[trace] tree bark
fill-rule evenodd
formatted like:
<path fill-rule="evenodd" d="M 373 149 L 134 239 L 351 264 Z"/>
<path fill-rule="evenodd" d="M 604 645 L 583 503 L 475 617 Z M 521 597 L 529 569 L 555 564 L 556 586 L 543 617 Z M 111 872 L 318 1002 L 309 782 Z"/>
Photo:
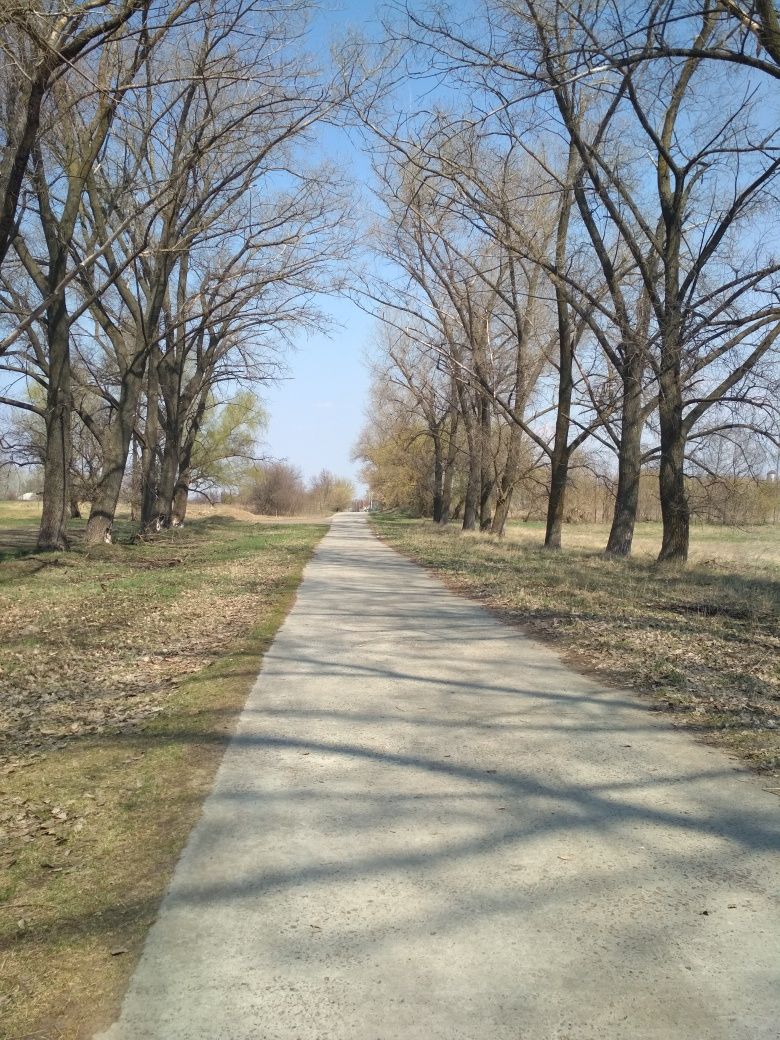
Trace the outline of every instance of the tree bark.
<path fill-rule="evenodd" d="M 559 373 L 555 432 L 553 448 L 550 458 L 551 464 L 551 480 L 546 522 L 544 548 L 560 550 L 568 472 L 571 449 L 568 443 L 571 418 L 571 405 L 574 385 L 573 374 L 575 345 L 573 340 L 570 311 L 564 288 L 555 284 L 556 311 L 559 345 Z M 573 197 L 568 190 L 561 207 L 556 233 L 556 269 L 562 270 L 566 263 L 568 233 Z M 568 171 L 569 181 L 574 182 L 575 154 L 574 147 L 570 144 Z"/>
<path fill-rule="evenodd" d="M 146 356 L 142 354 L 134 359 L 134 371 L 124 377 L 117 407 L 103 441 L 103 463 L 99 480 L 93 498 L 86 530 L 86 544 L 110 543 L 116 510 L 122 488 L 141 390 Z"/>
<path fill-rule="evenodd" d="M 469 458 L 467 487 L 463 505 L 463 515 L 462 530 L 475 530 L 477 523 L 480 499 L 481 469 L 481 439 L 479 433 L 479 425 L 471 406 L 471 402 L 462 381 L 459 380 L 457 385 L 461 416 L 464 421 Z"/>
<path fill-rule="evenodd" d="M 491 527 L 491 533 L 503 538 L 514 491 L 519 476 L 520 464 L 520 451 L 522 436 L 522 430 L 514 423 L 510 431 L 510 437 L 504 469 L 500 479 L 497 484 L 497 493 L 495 510 Z"/>
<path fill-rule="evenodd" d="M 152 524 L 157 496 L 157 482 L 155 472 L 159 439 L 159 401 L 160 397 L 159 378 L 159 350 L 156 346 L 151 353 L 147 374 L 146 415 L 141 465 L 141 524 L 144 529 Z"/>
<path fill-rule="evenodd" d="M 186 470 L 179 473 L 173 498 L 171 526 L 182 526 L 185 520 L 188 502 L 190 471 Z"/>
<path fill-rule="evenodd" d="M 690 515 L 684 477 L 685 433 L 683 422 L 683 404 L 679 377 L 673 372 L 661 373 L 659 402 L 659 415 L 661 450 L 659 482 L 663 528 L 662 546 L 658 558 L 658 563 L 671 564 L 683 564 L 688 560 Z"/>
<path fill-rule="evenodd" d="M 70 510 L 69 479 L 72 449 L 71 430 L 71 372 L 68 316 L 64 299 L 59 297 L 50 307 L 47 316 L 49 331 L 49 365 L 46 409 L 45 413 L 46 443 L 42 515 L 37 544 L 40 551 L 60 551 L 68 548 L 66 525 Z M 55 268 L 54 278 L 59 273 Z"/>
<path fill-rule="evenodd" d="M 476 529 L 480 502 L 481 478 L 481 454 L 475 450 L 470 453 L 467 488 L 463 508 L 463 518 L 462 527 L 464 531 Z"/>
<path fill-rule="evenodd" d="M 70 421 L 70 409 L 64 398 L 68 392 L 67 384 L 61 381 L 59 386 L 55 385 L 49 390 L 46 414 L 46 456 L 44 468 L 44 484 L 41 522 L 38 537 L 37 548 L 42 551 L 57 551 L 67 549 L 69 544 L 66 532 L 66 525 L 69 512 L 69 471 L 71 448 Z"/>
<path fill-rule="evenodd" d="M 569 454 L 567 450 L 558 457 L 554 457 L 552 461 L 550 491 L 548 503 L 544 548 L 556 550 L 561 549 L 562 535 L 562 529 L 565 505 L 565 496 L 568 478 Z"/>
<path fill-rule="evenodd" d="M 120 495 L 129 443 L 129 436 L 126 445 L 120 422 L 116 421 L 104 441 L 103 448 L 104 454 L 102 470 L 92 501 L 86 531 L 86 544 L 111 543 L 116 506 Z"/>
<path fill-rule="evenodd" d="M 442 443 L 440 434 L 434 434 L 432 438 L 433 442 L 434 456 L 434 480 L 433 499 L 432 518 L 435 523 L 441 523 L 443 511 L 444 487 L 444 465 Z"/>
<path fill-rule="evenodd" d="M 514 485 L 505 490 L 501 485 L 497 493 L 496 505 L 491 526 L 491 533 L 503 538 L 508 517 L 514 490 Z"/>
<path fill-rule="evenodd" d="M 167 427 L 165 431 L 165 441 L 154 510 L 154 517 L 161 527 L 166 528 L 171 525 L 173 502 L 178 474 L 180 449 L 178 431 L 172 427 Z"/>
<path fill-rule="evenodd" d="M 642 400 L 641 379 L 637 379 L 634 371 L 628 371 L 624 380 L 623 402 L 621 420 L 621 435 L 618 453 L 618 482 L 612 523 L 605 554 L 614 557 L 628 557 L 631 552 L 639 499 L 641 468 Z"/>
<path fill-rule="evenodd" d="M 491 502 L 495 484 L 495 474 L 491 452 L 491 441 L 492 419 L 489 400 L 487 395 L 483 395 L 480 404 L 480 429 L 481 459 L 480 488 L 480 531 L 488 531 L 492 525 Z"/>
<path fill-rule="evenodd" d="M 453 409 L 448 438 L 448 444 L 443 484 L 442 507 L 440 522 L 443 526 L 449 523 L 452 513 L 452 499 L 453 483 L 455 472 L 455 464 L 457 456 L 457 444 L 458 414 L 457 410 Z"/>
<path fill-rule="evenodd" d="M 551 461 L 550 495 L 548 502 L 544 548 L 556 550 L 561 548 L 562 532 L 568 471 L 571 452 L 568 442 L 571 404 L 573 388 L 573 355 L 567 330 L 561 334 L 558 399 L 555 435 Z"/>
<path fill-rule="evenodd" d="M 131 483 L 131 522 L 137 522 L 140 520 L 141 510 L 141 494 L 140 449 L 138 439 L 134 432 L 131 442 L 132 478 Z"/>
<path fill-rule="evenodd" d="M 180 526 L 185 522 L 192 473 L 191 468 L 192 455 L 197 435 L 205 409 L 206 396 L 204 395 L 197 410 L 188 436 L 182 445 L 179 459 L 178 474 L 173 498 L 171 526 Z"/>

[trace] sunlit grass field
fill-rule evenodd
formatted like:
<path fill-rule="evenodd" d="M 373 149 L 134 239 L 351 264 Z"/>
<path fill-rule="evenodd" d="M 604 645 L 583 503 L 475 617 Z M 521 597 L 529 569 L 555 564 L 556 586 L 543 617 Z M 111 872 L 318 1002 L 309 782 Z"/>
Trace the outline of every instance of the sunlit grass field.
<path fill-rule="evenodd" d="M 777 568 L 780 572 L 780 524 L 748 527 L 732 527 L 698 524 L 694 523 L 692 527 L 689 566 L 720 564 L 734 568 L 741 573 L 753 568 Z M 606 544 L 609 531 L 607 524 L 568 524 L 563 529 L 563 544 L 565 549 L 601 552 Z M 632 555 L 638 560 L 653 562 L 661 546 L 662 529 L 660 523 L 641 523 L 637 525 Z M 507 540 L 529 547 L 542 545 L 544 536 L 544 524 L 540 522 L 515 522 L 508 524 Z"/>

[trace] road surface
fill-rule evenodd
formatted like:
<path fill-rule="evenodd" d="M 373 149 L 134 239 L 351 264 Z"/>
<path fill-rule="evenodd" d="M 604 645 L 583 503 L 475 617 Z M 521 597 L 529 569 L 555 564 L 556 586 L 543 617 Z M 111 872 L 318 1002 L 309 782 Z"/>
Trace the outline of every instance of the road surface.
<path fill-rule="evenodd" d="M 465 600 L 379 542 L 359 515 L 338 516 L 309 565 L 295 605 L 270 650 L 149 939 L 117 1022 L 104 1040 L 691 1040 L 776 1040 L 780 1034 L 780 802 L 729 758 L 674 730 L 625 692 L 609 690 L 563 666 L 557 655 Z"/>

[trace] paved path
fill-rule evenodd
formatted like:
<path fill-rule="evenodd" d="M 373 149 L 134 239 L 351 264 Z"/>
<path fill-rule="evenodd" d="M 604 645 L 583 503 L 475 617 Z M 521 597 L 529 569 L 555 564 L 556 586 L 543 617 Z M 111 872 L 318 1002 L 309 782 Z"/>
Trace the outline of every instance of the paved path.
<path fill-rule="evenodd" d="M 339 516 L 307 569 L 296 605 L 277 636 L 180 864 L 110 1040 L 731 1040 L 776 1040 L 780 1034 L 780 915 L 777 902 L 780 841 L 778 800 L 724 756 L 667 727 L 627 694 L 607 690 L 569 671 L 555 655 L 456 595 L 374 539 L 361 517 Z"/>

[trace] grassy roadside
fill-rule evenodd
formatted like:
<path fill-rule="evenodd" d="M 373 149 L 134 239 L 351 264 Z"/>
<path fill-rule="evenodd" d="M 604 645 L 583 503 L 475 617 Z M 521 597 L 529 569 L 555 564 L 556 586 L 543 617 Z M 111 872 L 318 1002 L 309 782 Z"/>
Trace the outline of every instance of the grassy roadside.
<path fill-rule="evenodd" d="M 696 531 L 697 547 L 689 568 L 675 574 L 653 566 L 651 553 L 657 530 L 639 530 L 637 558 L 627 561 L 606 561 L 601 555 L 606 530 L 572 528 L 568 547 L 558 554 L 542 550 L 540 531 L 518 524 L 503 541 L 487 535 L 464 535 L 453 526 L 443 531 L 430 523 L 387 514 L 371 517 L 375 529 L 390 545 L 436 572 L 453 588 L 478 598 L 536 636 L 554 642 L 575 667 L 650 696 L 652 708 L 673 713 L 675 722 L 734 752 L 763 773 L 777 774 L 780 764 L 780 531 L 742 532 L 713 528 Z"/>
<path fill-rule="evenodd" d="M 227 516 L 211 516 L 143 545 L 119 545 L 52 556 L 13 554 L 0 567 L 0 805 L 0 1036 L 28 1040 L 84 1040 L 113 1019 L 178 854 L 195 820 L 264 653 L 293 600 L 303 567 L 326 527 L 315 523 L 253 524 Z"/>

